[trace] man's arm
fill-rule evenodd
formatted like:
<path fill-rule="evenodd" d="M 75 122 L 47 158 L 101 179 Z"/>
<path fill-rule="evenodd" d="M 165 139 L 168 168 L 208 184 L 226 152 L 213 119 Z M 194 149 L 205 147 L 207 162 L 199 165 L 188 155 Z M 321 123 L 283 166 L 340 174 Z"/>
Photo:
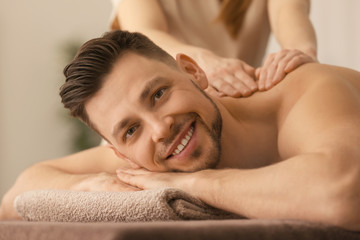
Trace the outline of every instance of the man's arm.
<path fill-rule="evenodd" d="M 339 162 L 328 158 L 324 152 L 300 155 L 277 164 L 258 169 L 248 170 L 233 169 L 215 170 L 205 170 L 193 173 L 155 173 L 144 170 L 122 169 L 117 172 L 120 180 L 142 189 L 149 189 L 161 187 L 175 187 L 183 190 L 212 206 L 232 212 L 248 218 L 263 219 L 294 219 L 333 225 L 352 230 L 360 230 L 359 207 L 359 176 L 358 163 L 345 163 L 339 168 Z M 334 171 L 335 167 L 339 169 Z"/>
<path fill-rule="evenodd" d="M 235 59 L 219 56 L 214 53 L 213 49 L 208 49 L 186 43 L 171 35 L 169 31 L 166 15 L 158 1 L 154 0 L 122 0 L 118 7 L 117 16 L 118 25 L 123 30 L 134 32 L 140 32 L 148 37 L 167 52 L 175 58 L 178 53 L 184 53 L 195 59 L 202 69 L 206 72 L 209 79 L 209 83 L 223 94 L 235 97 L 245 96 L 250 96 L 253 92 L 257 91 L 257 86 L 254 77 L 254 68 L 243 61 L 239 59 Z M 209 90 L 213 93 L 219 94 L 218 92 Z M 135 12 L 138 14 L 133 14 Z"/>
<path fill-rule="evenodd" d="M 84 151 L 62 158 L 39 163 L 27 169 L 19 176 L 11 189 L 7 192 L 2 201 L 0 211 L 0 219 L 20 219 L 13 207 L 13 202 L 16 196 L 26 191 L 41 189 L 64 189 L 84 191 L 132 191 L 138 190 L 120 182 L 116 177 L 115 170 L 120 167 L 127 165 L 121 159 L 117 158 L 111 149 L 105 146 L 94 148 Z"/>

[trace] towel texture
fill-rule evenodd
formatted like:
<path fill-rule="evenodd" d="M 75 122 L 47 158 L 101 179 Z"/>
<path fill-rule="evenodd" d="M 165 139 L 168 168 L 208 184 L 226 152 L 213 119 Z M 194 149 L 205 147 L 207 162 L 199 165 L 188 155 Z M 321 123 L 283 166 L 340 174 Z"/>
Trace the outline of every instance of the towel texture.
<path fill-rule="evenodd" d="M 84 192 L 61 190 L 39 190 L 26 192 L 18 196 L 15 200 L 15 209 L 24 220 L 33 221 L 80 222 L 135 222 L 158 221 L 185 220 L 229 219 L 235 219 L 241 217 L 209 206 L 181 190 L 172 188 L 163 188 L 133 192 Z"/>

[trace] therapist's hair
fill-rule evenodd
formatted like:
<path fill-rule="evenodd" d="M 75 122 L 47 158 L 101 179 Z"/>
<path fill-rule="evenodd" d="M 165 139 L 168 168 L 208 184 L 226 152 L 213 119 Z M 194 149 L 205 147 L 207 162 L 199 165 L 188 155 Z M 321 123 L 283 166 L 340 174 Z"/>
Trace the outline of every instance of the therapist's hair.
<path fill-rule="evenodd" d="M 240 30 L 244 20 L 245 15 L 251 3 L 251 0 L 220 0 L 221 2 L 221 8 L 216 20 L 223 22 L 224 25 L 231 37 L 234 39 L 236 38 Z"/>
<path fill-rule="evenodd" d="M 145 57 L 163 62 L 173 67 L 177 67 L 175 59 L 145 36 L 139 33 L 132 33 L 125 31 L 118 30 L 106 33 L 101 37 L 93 39 L 87 42 L 81 46 L 73 60 L 65 67 L 63 72 L 67 80 L 60 89 L 60 94 L 64 107 L 70 110 L 71 115 L 80 119 L 91 128 L 98 132 L 94 124 L 91 123 L 85 108 L 85 104 L 101 87 L 104 79 L 111 71 L 116 61 L 127 53 L 131 52 Z"/>

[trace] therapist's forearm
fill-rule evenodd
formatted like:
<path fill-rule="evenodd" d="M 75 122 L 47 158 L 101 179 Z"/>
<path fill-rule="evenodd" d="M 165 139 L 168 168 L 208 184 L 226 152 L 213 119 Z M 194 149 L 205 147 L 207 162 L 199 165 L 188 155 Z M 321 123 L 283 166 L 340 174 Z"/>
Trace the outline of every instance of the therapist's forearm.
<path fill-rule="evenodd" d="M 175 58 L 178 53 L 183 53 L 189 56 L 198 62 L 201 62 L 201 59 L 209 55 L 215 54 L 209 50 L 199 47 L 187 44 L 175 38 L 165 31 L 156 29 L 142 28 L 140 29 L 131 29 L 131 31 L 138 31 L 142 33 L 151 39 L 155 44 L 159 46 Z"/>
<path fill-rule="evenodd" d="M 272 31 L 283 49 L 297 49 L 302 51 L 316 59 L 317 57 L 317 42 L 314 28 L 309 18 L 310 5 L 310 1 L 304 0 L 269 0 L 269 14 Z"/>

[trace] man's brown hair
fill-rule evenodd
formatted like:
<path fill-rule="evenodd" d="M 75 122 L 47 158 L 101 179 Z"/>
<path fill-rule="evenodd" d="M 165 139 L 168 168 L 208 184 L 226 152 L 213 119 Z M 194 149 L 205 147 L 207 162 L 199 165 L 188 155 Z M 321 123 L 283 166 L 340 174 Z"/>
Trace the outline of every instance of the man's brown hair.
<path fill-rule="evenodd" d="M 126 53 L 131 52 L 142 56 L 161 61 L 176 67 L 176 61 L 166 52 L 156 45 L 149 39 L 145 36 L 139 33 L 132 33 L 125 31 L 113 31 L 104 34 L 102 37 L 93 39 L 83 44 L 70 64 L 64 68 L 64 73 L 66 81 L 60 89 L 60 95 L 65 108 L 69 109 L 71 115 L 80 119 L 93 129 L 97 131 L 95 127 L 91 122 L 85 109 L 85 103 L 101 88 L 104 78 L 111 72 L 114 65 L 117 60 Z"/>

